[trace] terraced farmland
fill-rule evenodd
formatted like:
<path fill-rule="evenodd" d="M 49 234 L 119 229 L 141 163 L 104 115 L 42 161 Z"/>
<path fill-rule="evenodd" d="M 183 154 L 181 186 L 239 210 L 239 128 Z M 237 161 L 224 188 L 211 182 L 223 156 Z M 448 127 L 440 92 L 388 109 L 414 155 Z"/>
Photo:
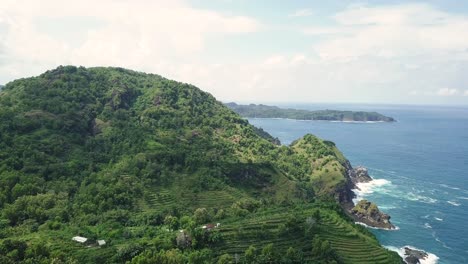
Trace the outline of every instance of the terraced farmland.
<path fill-rule="evenodd" d="M 323 227 L 319 235 L 323 239 L 328 240 L 339 255 L 343 263 L 365 263 L 374 264 L 395 263 L 394 254 L 379 246 L 378 242 L 374 239 L 364 235 L 357 231 L 355 226 L 340 219 L 328 217 L 322 221 Z"/>
<path fill-rule="evenodd" d="M 335 211 L 324 209 L 320 209 L 320 215 L 325 216 L 311 226 L 311 231 L 306 232 L 308 224 L 304 222 L 299 222 L 298 226 L 288 226 L 288 222 L 292 222 L 291 215 L 304 219 L 310 218 L 313 214 L 315 210 L 306 208 L 299 212 L 295 211 L 290 211 L 282 209 L 283 210 L 277 210 L 261 212 L 246 219 L 241 219 L 223 224 L 220 231 L 223 235 L 224 243 L 220 246 L 216 248 L 219 255 L 227 253 L 233 255 L 235 254 L 242 255 L 249 246 L 253 246 L 260 249 L 273 242 L 275 250 L 285 252 L 290 246 L 303 252 L 306 261 L 314 262 L 314 257 L 311 253 L 312 249 L 312 238 L 317 235 L 320 239 L 329 241 L 339 258 L 341 263 L 375 263 L 379 264 L 388 263 L 400 263 L 398 258 L 394 253 L 380 247 L 376 239 L 371 235 L 364 234 L 360 232 L 355 224 L 342 220 Z"/>

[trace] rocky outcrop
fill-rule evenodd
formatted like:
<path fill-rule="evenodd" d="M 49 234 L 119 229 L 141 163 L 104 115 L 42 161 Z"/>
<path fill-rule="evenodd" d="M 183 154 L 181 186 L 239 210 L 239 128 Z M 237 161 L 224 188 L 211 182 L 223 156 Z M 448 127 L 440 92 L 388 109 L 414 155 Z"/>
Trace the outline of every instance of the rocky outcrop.
<path fill-rule="evenodd" d="M 369 176 L 367 168 L 366 168 L 362 166 L 357 166 L 356 168 L 352 168 L 348 170 L 348 173 L 349 177 L 355 186 L 358 183 L 363 183 L 372 181 L 372 178 Z"/>
<path fill-rule="evenodd" d="M 420 264 L 421 262 L 421 260 L 425 260 L 428 256 L 429 255 L 425 252 L 421 250 L 417 250 L 412 248 L 406 247 L 404 247 L 404 251 L 405 251 L 404 255 L 405 257 L 404 259 L 406 263 L 411 264 Z"/>
<path fill-rule="evenodd" d="M 358 183 L 365 183 L 374 180 L 369 176 L 367 168 L 360 166 L 353 168 L 348 160 L 342 165 L 345 167 L 346 175 L 346 184 L 336 192 L 335 197 L 340 203 L 346 212 L 357 222 L 365 224 L 371 227 L 386 229 L 395 229 L 395 225 L 391 224 L 389 215 L 381 212 L 378 208 L 377 205 L 366 200 L 361 200 L 355 206 L 353 200 L 356 196 L 352 189 L 359 189 Z"/>
<path fill-rule="evenodd" d="M 387 214 L 381 212 L 378 208 L 376 204 L 365 200 L 361 200 L 349 211 L 353 217 L 356 221 L 361 222 L 367 225 L 374 227 L 386 229 L 395 229 L 395 227 L 390 221 L 391 217 Z"/>

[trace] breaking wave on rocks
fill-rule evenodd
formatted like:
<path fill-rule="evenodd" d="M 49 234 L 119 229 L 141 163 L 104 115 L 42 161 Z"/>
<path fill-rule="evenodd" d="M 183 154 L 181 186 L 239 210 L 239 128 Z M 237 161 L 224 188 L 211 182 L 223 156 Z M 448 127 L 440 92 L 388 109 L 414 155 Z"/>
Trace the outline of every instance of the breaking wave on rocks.
<path fill-rule="evenodd" d="M 379 230 L 396 231 L 401 229 L 397 226 L 394 227 L 396 228 L 386 228 L 376 227 L 370 226 L 364 223 L 360 222 L 355 222 L 355 224 L 361 225 L 367 228 Z"/>
<path fill-rule="evenodd" d="M 412 246 L 405 246 L 400 248 L 392 246 L 383 246 L 389 250 L 396 252 L 404 259 L 408 256 L 406 255 L 405 254 L 405 247 L 409 248 L 413 250 L 424 251 L 428 255 L 427 257 L 423 259 L 419 259 L 420 263 L 423 264 L 437 264 L 439 259 L 439 257 L 434 254 L 427 252 L 426 252 L 423 250 L 416 248 Z"/>
<path fill-rule="evenodd" d="M 367 195 L 374 193 L 374 191 L 378 190 L 381 187 L 385 185 L 390 185 L 391 183 L 392 182 L 384 179 L 373 179 L 372 181 L 359 183 L 356 184 L 357 189 L 353 189 L 353 191 L 356 195 L 356 198 L 354 202 L 361 200 Z"/>

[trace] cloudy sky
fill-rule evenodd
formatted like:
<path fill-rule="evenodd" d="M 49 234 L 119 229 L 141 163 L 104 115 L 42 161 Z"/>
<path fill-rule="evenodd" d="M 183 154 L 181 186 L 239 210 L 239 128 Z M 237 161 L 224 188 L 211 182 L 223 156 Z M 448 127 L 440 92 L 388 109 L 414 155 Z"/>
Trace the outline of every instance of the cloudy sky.
<path fill-rule="evenodd" d="M 0 85 L 21 77 L 33 76 L 60 65 L 107 66 L 119 66 L 146 72 L 156 73 L 175 80 L 191 83 L 225 101 L 254 102 L 347 102 L 468 105 L 468 2 L 456 0 L 408 1 L 343 1 L 221 0 L 73 0 L 0 0 Z"/>

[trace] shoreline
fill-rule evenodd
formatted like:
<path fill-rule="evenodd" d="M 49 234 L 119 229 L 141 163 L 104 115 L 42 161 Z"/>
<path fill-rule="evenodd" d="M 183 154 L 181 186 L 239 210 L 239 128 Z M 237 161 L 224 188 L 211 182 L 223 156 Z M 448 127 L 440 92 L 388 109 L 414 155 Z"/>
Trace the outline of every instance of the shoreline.
<path fill-rule="evenodd" d="M 341 203 L 346 213 L 350 217 L 357 223 L 364 225 L 371 228 L 386 230 L 397 230 L 400 229 L 390 222 L 391 216 L 383 212 L 379 209 L 377 204 L 371 202 L 365 199 L 365 195 L 373 193 L 374 188 L 392 183 L 390 181 L 383 179 L 375 179 L 369 176 L 367 168 L 360 166 L 353 168 L 349 160 L 346 165 L 347 171 L 347 179 L 349 182 L 347 186 L 347 197 L 346 201 L 342 201 Z"/>
<path fill-rule="evenodd" d="M 375 121 L 368 121 L 348 120 L 335 120 L 315 119 L 298 119 L 290 118 L 270 117 L 245 117 L 245 116 L 242 118 L 247 119 L 267 119 L 282 120 L 301 121 L 312 121 L 321 122 L 340 123 L 359 124 L 366 124 L 385 123 L 392 123 L 397 121 L 381 121 L 383 120 Z"/>
<path fill-rule="evenodd" d="M 385 228 L 370 226 L 362 222 L 357 222 L 356 220 L 355 224 L 361 225 L 367 228 L 369 228 L 377 230 L 393 231 L 397 231 L 401 229 L 399 227 L 394 225 L 395 228 Z"/>
<path fill-rule="evenodd" d="M 408 258 L 412 256 L 413 255 L 408 255 L 405 249 L 407 248 L 411 251 L 414 251 L 420 254 L 421 253 L 426 254 L 427 256 L 423 258 L 418 258 L 418 260 L 420 264 L 437 264 L 440 258 L 436 255 L 434 254 L 409 245 L 406 245 L 401 247 L 389 246 L 382 246 L 385 248 L 391 251 L 398 253 L 398 255 L 402 258 L 405 263 L 409 264 L 418 263 L 418 262 L 408 262 Z M 414 257 L 412 260 L 414 261 Z"/>
<path fill-rule="evenodd" d="M 350 190 L 354 196 L 351 202 L 345 203 L 343 205 L 346 213 L 353 219 L 355 224 L 363 226 L 370 229 L 389 231 L 397 231 L 401 229 L 399 227 L 390 223 L 393 228 L 388 228 L 374 225 L 376 223 L 369 223 L 367 219 L 359 217 L 351 213 L 351 208 L 361 200 L 366 198 L 365 196 L 374 192 L 374 189 L 387 184 L 391 184 L 391 181 L 384 179 L 375 179 L 369 176 L 371 180 L 367 182 L 360 182 L 354 183 L 354 188 Z M 397 253 L 402 259 L 404 263 L 411 264 L 437 264 L 439 260 L 438 256 L 434 254 L 410 245 L 406 245 L 402 247 L 388 246 L 383 246 L 386 248 Z"/>

